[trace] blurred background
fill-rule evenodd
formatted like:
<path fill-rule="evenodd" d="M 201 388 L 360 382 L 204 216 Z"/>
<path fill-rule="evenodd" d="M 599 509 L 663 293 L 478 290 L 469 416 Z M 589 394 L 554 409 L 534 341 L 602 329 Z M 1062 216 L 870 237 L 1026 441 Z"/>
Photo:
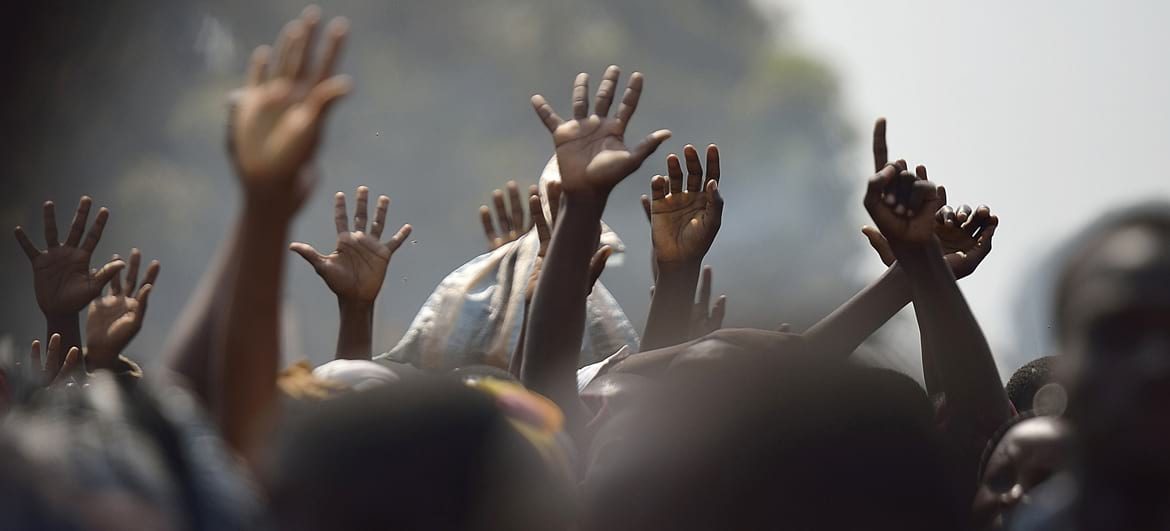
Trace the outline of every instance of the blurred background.
<path fill-rule="evenodd" d="M 435 285 L 450 271 L 486 249 L 476 210 L 508 179 L 534 184 L 553 146 L 527 101 L 537 91 L 565 111 L 574 74 L 584 70 L 597 78 L 608 63 L 647 74 L 646 93 L 630 128 L 632 138 L 664 126 L 675 133 L 661 151 L 614 192 L 604 217 L 629 250 L 602 278 L 640 330 L 648 306 L 650 234 L 638 201 L 653 174 L 664 172 L 664 156 L 687 144 L 720 144 L 727 211 L 708 263 L 715 267 L 715 290 L 729 296 L 727 326 L 773 327 L 783 320 L 802 330 L 850 296 L 884 268 L 860 234 L 862 181 L 872 171 L 868 138 L 874 117 L 889 116 L 891 155 L 927 165 L 955 203 L 988 203 L 1002 219 L 993 254 L 963 286 L 996 351 L 1002 375 L 1051 350 L 1046 338 L 1051 252 L 1108 207 L 1170 194 L 1170 180 L 1160 173 L 1170 160 L 1170 108 L 1158 105 L 1170 91 L 1170 36 L 1155 25 L 1170 18 L 1170 4 L 1158 1 L 941 3 L 922 0 L 851 2 L 843 0 L 340 0 L 320 2 L 325 16 L 348 15 L 353 30 L 341 69 L 355 78 L 357 90 L 331 116 L 321 157 L 323 181 L 295 224 L 291 237 L 327 251 L 333 246 L 332 193 L 365 185 L 392 198 L 388 224 L 412 223 L 416 232 L 393 259 L 376 314 L 375 351 L 391 349 Z M 281 0 L 54 2 L 13 5 L 0 23 L 6 81 L 0 85 L 0 142 L 9 149 L 1 161 L 0 226 L 24 225 L 41 245 L 40 203 L 51 198 L 65 227 L 80 194 L 89 194 L 112 214 L 94 262 L 137 246 L 163 266 L 146 325 L 128 353 L 151 368 L 171 326 L 230 226 L 241 196 L 223 151 L 226 94 L 240 83 L 250 50 L 271 40 L 304 3 Z M 290 252 L 285 307 L 285 358 L 323 362 L 333 355 L 337 321 L 334 298 L 308 265 Z M 0 305 L 0 334 L 19 349 L 44 333 L 27 261 L 14 240 L 0 246 L 6 304 Z M 907 311 L 870 344 L 865 356 L 919 376 L 917 332 Z"/>

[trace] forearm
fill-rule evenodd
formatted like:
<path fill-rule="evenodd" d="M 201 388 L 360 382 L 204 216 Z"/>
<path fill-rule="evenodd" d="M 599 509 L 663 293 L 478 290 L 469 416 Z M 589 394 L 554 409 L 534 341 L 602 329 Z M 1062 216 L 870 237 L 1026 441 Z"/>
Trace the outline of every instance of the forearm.
<path fill-rule="evenodd" d="M 911 301 L 911 290 L 905 271 L 896 263 L 877 279 L 806 331 L 802 336 L 813 351 L 847 358 L 864 341 Z"/>
<path fill-rule="evenodd" d="M 1010 408 L 990 348 L 945 259 L 937 240 L 923 245 L 894 245 L 895 253 L 908 274 L 919 324 L 923 333 L 924 351 L 930 353 L 933 369 L 938 377 L 940 390 L 946 393 L 948 409 L 974 423 L 976 429 L 989 435 L 1010 416 Z"/>
<path fill-rule="evenodd" d="M 338 299 L 340 320 L 335 359 L 345 359 L 370 360 L 372 356 L 372 330 L 374 306 L 373 301 L 346 301 Z"/>
<path fill-rule="evenodd" d="M 194 394 L 200 398 L 207 409 L 214 410 L 216 405 L 213 389 L 213 360 L 217 358 L 215 350 L 223 347 L 223 333 L 226 323 L 224 317 L 239 270 L 239 257 L 241 253 L 242 224 L 238 223 L 231 230 L 227 239 L 216 252 L 212 262 L 189 301 L 184 308 L 164 349 L 164 364 L 170 373 L 181 377 Z"/>
<path fill-rule="evenodd" d="M 699 261 L 694 262 L 664 263 L 656 265 L 657 277 L 645 328 L 639 350 L 646 351 L 682 343 L 688 340 L 688 325 L 694 302 L 695 292 L 701 266 Z"/>
<path fill-rule="evenodd" d="M 45 315 L 47 330 L 46 338 L 51 338 L 53 334 L 60 334 L 61 338 L 61 352 L 67 352 L 72 347 L 83 348 L 80 327 L 80 319 L 78 311 L 71 313 L 56 315 Z"/>
<path fill-rule="evenodd" d="M 245 208 L 242 224 L 238 270 L 227 302 L 222 357 L 217 361 L 216 372 L 220 385 L 219 416 L 225 438 L 230 445 L 246 457 L 252 457 L 258 437 L 269 420 L 268 414 L 275 404 L 276 390 L 275 382 L 279 363 L 279 306 L 283 274 L 284 248 L 289 224 L 288 219 L 271 213 L 262 205 L 249 201 Z"/>
<path fill-rule="evenodd" d="M 529 388 L 550 398 L 562 408 L 572 427 L 581 425 L 583 410 L 576 389 L 575 372 L 584 330 L 585 308 L 589 280 L 588 265 L 597 245 L 599 234 L 599 223 L 606 201 L 597 199 L 582 199 L 566 195 L 534 295 L 524 347 L 525 357 L 521 370 L 521 380 Z"/>

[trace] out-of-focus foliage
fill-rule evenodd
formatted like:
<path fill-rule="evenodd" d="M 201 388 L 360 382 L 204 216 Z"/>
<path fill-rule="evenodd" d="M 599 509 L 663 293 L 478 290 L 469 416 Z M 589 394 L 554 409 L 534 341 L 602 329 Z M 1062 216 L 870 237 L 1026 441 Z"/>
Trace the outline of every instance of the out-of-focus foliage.
<path fill-rule="evenodd" d="M 730 295 L 728 325 L 771 327 L 781 321 L 805 325 L 852 294 L 851 271 L 857 243 L 853 197 L 860 180 L 843 177 L 839 156 L 848 137 L 839 115 L 835 76 L 821 64 L 782 45 L 781 30 L 746 0 L 418 0 L 398 1 L 342 0 L 323 3 L 324 14 L 350 16 L 353 35 L 341 70 L 354 76 L 358 90 L 331 117 L 321 164 L 326 176 L 290 236 L 326 249 L 332 244 L 331 193 L 363 184 L 392 197 L 389 224 L 413 223 L 415 240 L 395 255 L 378 310 L 375 349 L 392 347 L 432 288 L 445 274 L 484 249 L 476 209 L 506 179 L 532 184 L 551 152 L 551 141 L 528 104 L 530 94 L 540 92 L 567 114 L 572 78 L 580 70 L 598 77 L 610 63 L 647 74 L 646 91 L 630 132 L 637 137 L 662 126 L 676 134 L 647 165 L 615 191 L 605 217 L 631 249 L 621 266 L 611 266 L 602 277 L 640 328 L 649 301 L 648 229 L 638 202 L 653 173 L 664 172 L 664 156 L 686 144 L 718 143 L 723 154 L 723 191 L 728 203 L 722 230 L 708 260 L 715 265 L 715 288 Z M 56 199 L 61 217 L 83 192 L 112 209 L 111 221 L 97 257 L 141 247 L 146 258 L 160 257 L 164 266 L 145 327 L 130 353 L 149 364 L 230 223 L 239 195 L 223 151 L 224 104 L 254 46 L 268 42 L 303 5 L 274 0 L 198 2 L 121 1 L 24 3 L 0 24 L 7 73 L 0 93 L 4 188 L 0 218 L 9 227 L 21 222 L 39 234 L 39 202 Z M 323 361 L 335 345 L 336 309 L 324 284 L 290 253 L 286 352 Z M 24 258 L 14 242 L 0 247 L 7 302 L 0 311 L 0 331 L 24 339 L 43 334 Z"/>

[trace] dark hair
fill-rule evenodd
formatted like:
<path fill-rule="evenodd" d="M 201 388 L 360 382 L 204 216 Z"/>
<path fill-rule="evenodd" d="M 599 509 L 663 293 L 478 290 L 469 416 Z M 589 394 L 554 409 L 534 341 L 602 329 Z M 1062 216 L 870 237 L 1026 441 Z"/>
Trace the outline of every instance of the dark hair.
<path fill-rule="evenodd" d="M 1055 356 L 1045 356 L 1031 361 L 1016 370 L 1010 378 L 1005 387 L 1007 395 L 1017 412 L 1022 413 L 1033 410 L 1033 399 L 1036 392 L 1045 385 L 1055 380 L 1054 367 L 1056 360 Z"/>

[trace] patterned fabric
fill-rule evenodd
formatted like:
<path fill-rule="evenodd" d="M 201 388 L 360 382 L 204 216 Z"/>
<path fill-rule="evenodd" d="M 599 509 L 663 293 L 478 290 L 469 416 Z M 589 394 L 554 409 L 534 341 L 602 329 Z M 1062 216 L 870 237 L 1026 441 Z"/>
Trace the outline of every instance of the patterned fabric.
<path fill-rule="evenodd" d="M 100 504 L 94 500 L 116 497 L 134 500 L 139 506 L 151 509 L 151 516 L 162 519 L 171 529 L 226 530 L 251 528 L 261 508 L 259 494 L 241 465 L 236 461 L 194 398 L 181 387 L 148 380 L 132 385 L 103 370 L 91 375 L 86 386 L 56 387 L 37 394 L 28 401 L 15 405 L 0 424 L 0 439 L 16 454 L 7 456 L 34 471 L 38 481 L 51 482 L 52 490 L 72 501 L 60 506 L 77 511 Z M 0 513 L 0 529 L 9 517 Z"/>

